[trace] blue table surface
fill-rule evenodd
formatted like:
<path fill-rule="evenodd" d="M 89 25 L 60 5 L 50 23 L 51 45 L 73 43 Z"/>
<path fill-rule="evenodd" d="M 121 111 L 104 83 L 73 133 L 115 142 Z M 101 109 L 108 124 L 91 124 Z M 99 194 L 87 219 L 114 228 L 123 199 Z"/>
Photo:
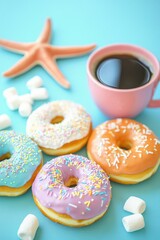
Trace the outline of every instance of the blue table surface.
<path fill-rule="evenodd" d="M 22 42 L 31 42 L 36 40 L 40 33 L 48 16 L 52 19 L 52 38 L 51 43 L 55 45 L 63 46 L 84 45 L 93 43 L 97 43 L 97 48 L 114 43 L 127 43 L 139 45 L 149 50 L 160 60 L 160 0 L 137 0 L 133 1 L 125 0 L 84 0 L 78 1 L 72 0 L 68 1 L 62 0 L 47 0 L 43 1 L 31 0 L 26 1 L 16 0 L 12 1 L 6 0 L 0 0 L 0 38 Z M 26 194 L 16 197 L 0 197 L 0 239 L 7 240 L 14 240 L 18 239 L 17 234 L 18 227 L 25 216 L 29 213 L 35 214 L 39 218 L 40 225 L 35 238 L 37 240 L 58 240 L 56 239 L 67 240 L 79 239 L 88 240 L 120 240 L 143 240 L 160 239 L 160 168 L 155 175 L 148 180 L 136 185 L 123 185 L 115 183 L 111 183 L 112 187 L 112 200 L 108 211 L 102 219 L 90 226 L 83 228 L 71 228 L 52 222 L 41 213 L 34 203 L 30 189 Z M 49 93 L 49 100 L 45 101 L 37 101 L 33 106 L 34 110 L 44 102 L 63 99 L 67 99 L 82 104 L 87 111 L 91 115 L 94 127 L 109 119 L 98 108 L 93 101 L 89 91 L 86 73 L 86 63 L 89 55 L 76 58 L 58 60 L 59 67 L 70 82 L 72 86 L 70 90 L 66 90 L 61 87 L 39 66 L 37 66 L 20 76 L 13 79 L 6 79 L 1 75 L 22 57 L 19 55 L 0 48 L 0 114 L 5 113 L 11 117 L 12 121 L 12 127 L 15 131 L 25 133 L 26 119 L 19 116 L 18 112 L 9 110 L 2 94 L 3 90 L 14 85 L 20 94 L 29 92 L 26 87 L 26 82 L 33 76 L 38 75 L 42 77 L 44 81 L 44 85 L 47 89 Z M 123 206 L 126 199 L 132 195 L 139 197 L 146 201 L 147 207 L 144 216 L 146 225 L 144 229 L 133 233 L 127 233 L 122 225 L 121 218 L 130 214 L 123 210 Z M 146 109 L 134 119 L 145 124 L 154 131 L 156 135 L 160 138 L 160 109 Z M 87 157 L 86 147 L 77 153 Z M 160 97 L 160 87 L 158 86 L 155 94 L 155 98 Z M 53 158 L 50 156 L 44 155 L 45 162 Z"/>

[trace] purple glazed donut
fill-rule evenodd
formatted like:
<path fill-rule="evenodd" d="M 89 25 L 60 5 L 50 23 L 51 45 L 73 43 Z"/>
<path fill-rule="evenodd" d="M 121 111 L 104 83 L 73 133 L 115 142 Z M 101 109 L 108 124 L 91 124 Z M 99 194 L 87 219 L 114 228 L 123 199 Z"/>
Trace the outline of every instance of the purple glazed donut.
<path fill-rule="evenodd" d="M 76 155 L 64 155 L 51 160 L 44 165 L 41 170 L 38 174 L 34 182 L 32 187 L 33 197 L 36 204 L 42 212 L 45 215 L 53 221 L 69 226 L 78 227 L 85 226 L 90 224 L 94 222 L 103 216 L 107 210 L 111 199 L 111 189 L 110 182 L 106 174 L 99 165 L 92 161 L 84 157 Z"/>

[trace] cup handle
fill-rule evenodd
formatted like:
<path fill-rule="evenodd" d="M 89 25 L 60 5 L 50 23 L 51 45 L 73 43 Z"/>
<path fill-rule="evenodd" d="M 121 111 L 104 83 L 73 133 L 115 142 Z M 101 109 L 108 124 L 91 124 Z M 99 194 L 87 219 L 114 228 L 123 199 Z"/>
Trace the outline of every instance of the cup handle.
<path fill-rule="evenodd" d="M 148 107 L 152 108 L 156 108 L 160 107 L 160 100 L 159 99 L 153 100 L 153 97 L 154 93 L 159 81 L 160 81 L 160 80 L 158 81 L 157 82 L 157 83 L 156 83 L 153 91 L 152 98 L 149 103 L 148 106 Z"/>

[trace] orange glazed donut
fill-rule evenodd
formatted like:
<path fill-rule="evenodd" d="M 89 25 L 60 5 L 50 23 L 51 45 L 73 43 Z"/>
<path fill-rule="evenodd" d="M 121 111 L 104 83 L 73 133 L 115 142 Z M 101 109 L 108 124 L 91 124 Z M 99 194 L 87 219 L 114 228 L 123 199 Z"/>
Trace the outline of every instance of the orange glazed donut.
<path fill-rule="evenodd" d="M 138 183 L 148 178 L 155 173 L 159 166 L 160 146 L 159 142 L 157 138 L 151 130 L 146 126 L 133 120 L 127 119 L 117 119 L 113 120 L 110 120 L 100 125 L 94 129 L 88 142 L 87 149 L 88 154 L 89 158 L 97 162 L 106 172 L 110 176 L 111 180 L 117 182 L 125 184 L 133 184 Z"/>

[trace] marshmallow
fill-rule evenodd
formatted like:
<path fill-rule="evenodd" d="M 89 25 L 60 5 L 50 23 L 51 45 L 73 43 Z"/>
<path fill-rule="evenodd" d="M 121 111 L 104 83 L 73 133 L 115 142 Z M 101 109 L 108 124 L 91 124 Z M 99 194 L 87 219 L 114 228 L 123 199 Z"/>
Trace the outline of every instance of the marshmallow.
<path fill-rule="evenodd" d="M 122 217 L 122 222 L 126 231 L 129 232 L 131 232 L 139 230 L 143 228 L 144 228 L 145 224 L 144 219 L 142 215 L 138 213 L 139 214 L 134 214 L 127 216 L 123 218 Z"/>
<path fill-rule="evenodd" d="M 28 102 L 22 102 L 19 107 L 19 114 L 23 117 L 27 117 L 31 114 L 32 110 L 32 107 L 30 103 Z"/>
<path fill-rule="evenodd" d="M 28 89 L 30 89 L 30 90 L 34 88 L 38 88 L 42 86 L 43 81 L 42 81 L 41 77 L 37 76 L 36 76 L 32 78 L 27 82 L 26 86 L 27 84 Z"/>
<path fill-rule="evenodd" d="M 20 100 L 18 95 L 15 95 L 7 97 L 7 104 L 10 110 L 15 110 L 19 108 L 20 104 Z"/>
<path fill-rule="evenodd" d="M 26 94 L 19 96 L 19 97 L 21 104 L 23 102 L 27 102 L 31 104 L 33 104 L 33 100 L 31 96 L 31 94 Z"/>
<path fill-rule="evenodd" d="M 9 98 L 9 97 L 14 95 L 18 95 L 17 91 L 15 87 L 11 87 L 9 88 L 8 88 L 3 91 L 3 95 L 5 98 Z"/>
<path fill-rule="evenodd" d="M 18 230 L 18 234 L 17 232 L 18 237 L 22 240 L 33 240 L 35 236 L 37 229 L 39 225 L 39 224 L 38 220 L 36 216 L 32 214 L 28 214 L 24 219 L 21 224 Z"/>
<path fill-rule="evenodd" d="M 146 204 L 145 201 L 139 198 L 134 196 L 130 196 L 125 203 L 123 209 L 129 212 L 134 213 L 142 213 L 144 212 L 146 208 Z"/>
<path fill-rule="evenodd" d="M 47 88 L 33 88 L 35 89 L 31 89 L 31 93 L 32 99 L 37 100 L 41 100 L 49 98 L 48 97 L 48 93 L 46 89 Z"/>
<path fill-rule="evenodd" d="M 11 121 L 8 115 L 7 114 L 3 114 L 1 115 L 0 116 L 0 130 L 4 129 L 10 126 L 11 126 Z"/>

